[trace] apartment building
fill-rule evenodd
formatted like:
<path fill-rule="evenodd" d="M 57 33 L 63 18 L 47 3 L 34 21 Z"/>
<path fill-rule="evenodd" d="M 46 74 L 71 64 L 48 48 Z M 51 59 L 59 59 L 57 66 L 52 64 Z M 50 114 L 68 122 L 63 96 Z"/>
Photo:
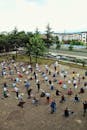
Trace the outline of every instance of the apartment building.
<path fill-rule="evenodd" d="M 82 42 L 87 43 L 87 32 L 82 32 Z"/>
<path fill-rule="evenodd" d="M 64 41 L 63 40 L 65 41 L 70 40 L 76 40 L 84 42 L 86 45 L 87 41 L 87 32 L 78 32 L 76 33 L 55 33 L 52 35 L 57 36 L 58 36 L 60 41 Z"/>

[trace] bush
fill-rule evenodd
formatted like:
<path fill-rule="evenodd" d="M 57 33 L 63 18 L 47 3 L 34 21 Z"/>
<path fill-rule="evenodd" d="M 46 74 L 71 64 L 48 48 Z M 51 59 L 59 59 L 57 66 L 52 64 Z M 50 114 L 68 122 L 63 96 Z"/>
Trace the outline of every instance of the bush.
<path fill-rule="evenodd" d="M 71 43 L 69 44 L 76 45 L 84 45 L 84 43 L 80 41 L 73 40 L 69 42 Z"/>
<path fill-rule="evenodd" d="M 57 44 L 56 49 L 60 49 L 61 48 L 61 44 L 59 44 L 61 43 Z"/>
<path fill-rule="evenodd" d="M 85 60 L 82 60 L 81 62 L 83 67 L 84 67 L 86 63 Z"/>
<path fill-rule="evenodd" d="M 69 49 L 71 52 L 73 50 L 73 46 L 74 45 L 70 44 Z"/>
<path fill-rule="evenodd" d="M 12 59 L 15 60 L 15 55 L 14 56 L 13 54 Z"/>

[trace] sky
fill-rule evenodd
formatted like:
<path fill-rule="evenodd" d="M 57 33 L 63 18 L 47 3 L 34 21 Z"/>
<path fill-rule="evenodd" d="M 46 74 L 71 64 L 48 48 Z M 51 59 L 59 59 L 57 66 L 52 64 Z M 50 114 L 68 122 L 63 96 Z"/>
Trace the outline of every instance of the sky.
<path fill-rule="evenodd" d="M 47 24 L 50 24 L 50 26 L 54 32 L 66 32 L 87 31 L 87 6 L 87 0 L 0 0 L 0 32 L 7 31 L 7 32 L 12 31 L 15 27 L 19 30 L 17 31 L 35 31 L 37 27 L 41 32 L 45 32 Z"/>

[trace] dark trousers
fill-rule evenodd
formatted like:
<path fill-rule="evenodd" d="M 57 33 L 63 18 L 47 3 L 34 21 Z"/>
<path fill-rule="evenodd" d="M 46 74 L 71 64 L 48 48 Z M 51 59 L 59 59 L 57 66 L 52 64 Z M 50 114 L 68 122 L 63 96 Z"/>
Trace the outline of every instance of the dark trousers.
<path fill-rule="evenodd" d="M 18 97 L 19 93 L 20 92 L 16 92 L 16 96 Z"/>
<path fill-rule="evenodd" d="M 85 116 L 85 114 L 87 110 L 87 108 L 85 108 L 84 111 L 83 115 Z"/>
<path fill-rule="evenodd" d="M 18 107 L 19 105 L 22 109 L 25 102 L 24 101 L 20 101 L 18 104 Z"/>

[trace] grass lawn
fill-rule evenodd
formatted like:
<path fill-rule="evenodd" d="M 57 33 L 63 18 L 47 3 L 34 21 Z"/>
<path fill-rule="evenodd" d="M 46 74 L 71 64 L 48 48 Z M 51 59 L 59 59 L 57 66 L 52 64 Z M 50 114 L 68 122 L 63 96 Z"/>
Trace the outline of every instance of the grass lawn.
<path fill-rule="evenodd" d="M 41 58 L 40 58 L 38 58 L 37 62 L 40 64 L 46 64 L 51 65 L 49 64 L 55 63 L 53 62 L 57 60 L 53 59 Z M 69 66 L 77 68 L 79 68 L 87 70 L 87 66 L 84 66 L 84 67 L 80 65 L 71 63 L 67 62 L 69 63 L 63 61 L 59 61 L 60 64 Z M 16 61 L 21 62 L 31 63 L 30 62 L 29 56 L 25 55 L 17 55 L 17 57 L 16 59 L 15 57 Z M 13 56 L 16 56 L 14 55 L 8 55 L 4 56 L 0 56 L 0 62 L 4 60 L 12 59 Z M 36 60 L 33 56 L 32 58 L 32 64 L 35 65 L 36 64 Z"/>

